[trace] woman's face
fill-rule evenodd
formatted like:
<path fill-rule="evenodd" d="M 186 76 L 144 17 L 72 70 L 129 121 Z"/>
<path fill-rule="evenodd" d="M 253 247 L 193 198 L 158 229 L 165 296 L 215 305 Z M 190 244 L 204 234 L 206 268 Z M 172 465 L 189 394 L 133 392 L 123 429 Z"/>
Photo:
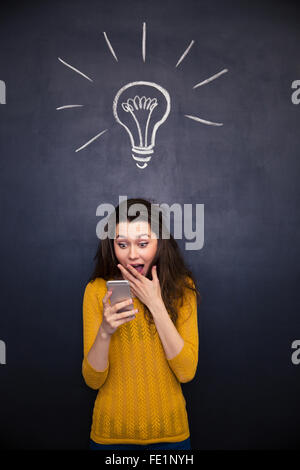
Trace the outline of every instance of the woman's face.
<path fill-rule="evenodd" d="M 133 265 L 142 275 L 146 276 L 151 263 L 156 254 L 158 242 L 155 234 L 151 231 L 150 226 L 147 221 L 136 221 L 128 222 L 120 222 L 116 227 L 116 237 L 114 240 L 114 248 L 116 256 L 120 264 L 121 264 L 126 268 L 128 264 Z"/>

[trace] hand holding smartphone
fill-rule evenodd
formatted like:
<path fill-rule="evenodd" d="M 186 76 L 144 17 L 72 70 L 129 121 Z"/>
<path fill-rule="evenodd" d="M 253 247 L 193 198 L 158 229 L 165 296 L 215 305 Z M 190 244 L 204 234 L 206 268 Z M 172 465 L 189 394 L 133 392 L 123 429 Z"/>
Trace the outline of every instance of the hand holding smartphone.
<path fill-rule="evenodd" d="M 111 301 L 111 305 L 115 305 L 115 304 L 126 300 L 132 298 L 130 288 L 129 282 L 126 280 L 117 280 L 115 281 L 108 281 L 106 282 L 107 290 L 112 292 L 110 299 Z M 115 313 L 121 313 L 127 311 L 133 310 L 134 308 L 133 303 L 128 306 L 122 308 Z"/>
<path fill-rule="evenodd" d="M 108 291 L 102 300 L 103 306 L 103 315 L 102 322 L 100 326 L 101 330 L 105 332 L 109 337 L 116 331 L 118 327 L 124 323 L 131 321 L 135 318 L 135 314 L 138 313 L 138 309 L 134 309 L 133 300 L 131 297 L 129 282 L 125 280 L 123 281 L 107 281 L 107 285 Z M 110 304 L 109 302 L 109 298 L 113 298 Z"/>

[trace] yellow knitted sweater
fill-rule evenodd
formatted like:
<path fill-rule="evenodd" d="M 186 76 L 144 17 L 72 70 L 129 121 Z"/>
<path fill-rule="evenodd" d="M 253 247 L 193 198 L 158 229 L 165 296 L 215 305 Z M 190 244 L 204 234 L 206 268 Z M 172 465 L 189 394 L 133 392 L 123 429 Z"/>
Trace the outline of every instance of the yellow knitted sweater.
<path fill-rule="evenodd" d="M 90 438 L 100 444 L 128 443 L 145 445 L 158 442 L 177 442 L 187 439 L 190 435 L 186 404 L 182 391 L 181 384 L 192 380 L 196 372 L 198 360 L 198 333 L 196 293 L 186 288 L 183 305 L 179 310 L 178 318 L 175 326 L 185 343 L 178 355 L 171 359 L 167 359 L 155 325 L 150 326 L 144 315 L 143 304 L 134 296 L 134 307 L 139 309 L 136 318 L 119 326 L 111 338 L 109 349 L 108 366 L 104 371 L 96 371 L 88 361 L 86 357 L 93 344 L 102 320 L 103 309 L 102 300 L 107 291 L 105 279 L 97 278 L 86 286 L 83 299 L 83 326 L 84 356 L 82 364 L 82 372 L 86 385 L 98 391 L 94 406 Z"/>

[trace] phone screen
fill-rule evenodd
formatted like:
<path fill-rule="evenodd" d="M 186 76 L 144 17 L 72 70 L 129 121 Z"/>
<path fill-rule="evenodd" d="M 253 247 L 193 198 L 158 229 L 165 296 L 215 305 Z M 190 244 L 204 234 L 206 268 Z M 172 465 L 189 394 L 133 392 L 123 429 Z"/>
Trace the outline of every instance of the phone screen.
<path fill-rule="evenodd" d="M 121 280 L 117 281 L 107 281 L 106 285 L 108 290 L 112 291 L 112 293 L 110 299 L 112 305 L 115 305 L 117 303 L 121 302 L 130 298 L 132 298 L 130 288 L 129 282 L 126 280 Z M 121 313 L 127 311 L 133 310 L 135 308 L 134 307 L 133 303 L 121 309 L 116 313 Z"/>

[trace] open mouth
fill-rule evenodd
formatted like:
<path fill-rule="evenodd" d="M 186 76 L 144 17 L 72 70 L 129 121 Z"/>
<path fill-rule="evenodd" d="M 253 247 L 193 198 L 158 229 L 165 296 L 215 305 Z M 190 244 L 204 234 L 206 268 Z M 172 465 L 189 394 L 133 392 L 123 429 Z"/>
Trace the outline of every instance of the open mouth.
<path fill-rule="evenodd" d="M 144 266 L 144 264 L 135 264 L 130 265 L 132 266 L 140 273 L 142 273 Z"/>

